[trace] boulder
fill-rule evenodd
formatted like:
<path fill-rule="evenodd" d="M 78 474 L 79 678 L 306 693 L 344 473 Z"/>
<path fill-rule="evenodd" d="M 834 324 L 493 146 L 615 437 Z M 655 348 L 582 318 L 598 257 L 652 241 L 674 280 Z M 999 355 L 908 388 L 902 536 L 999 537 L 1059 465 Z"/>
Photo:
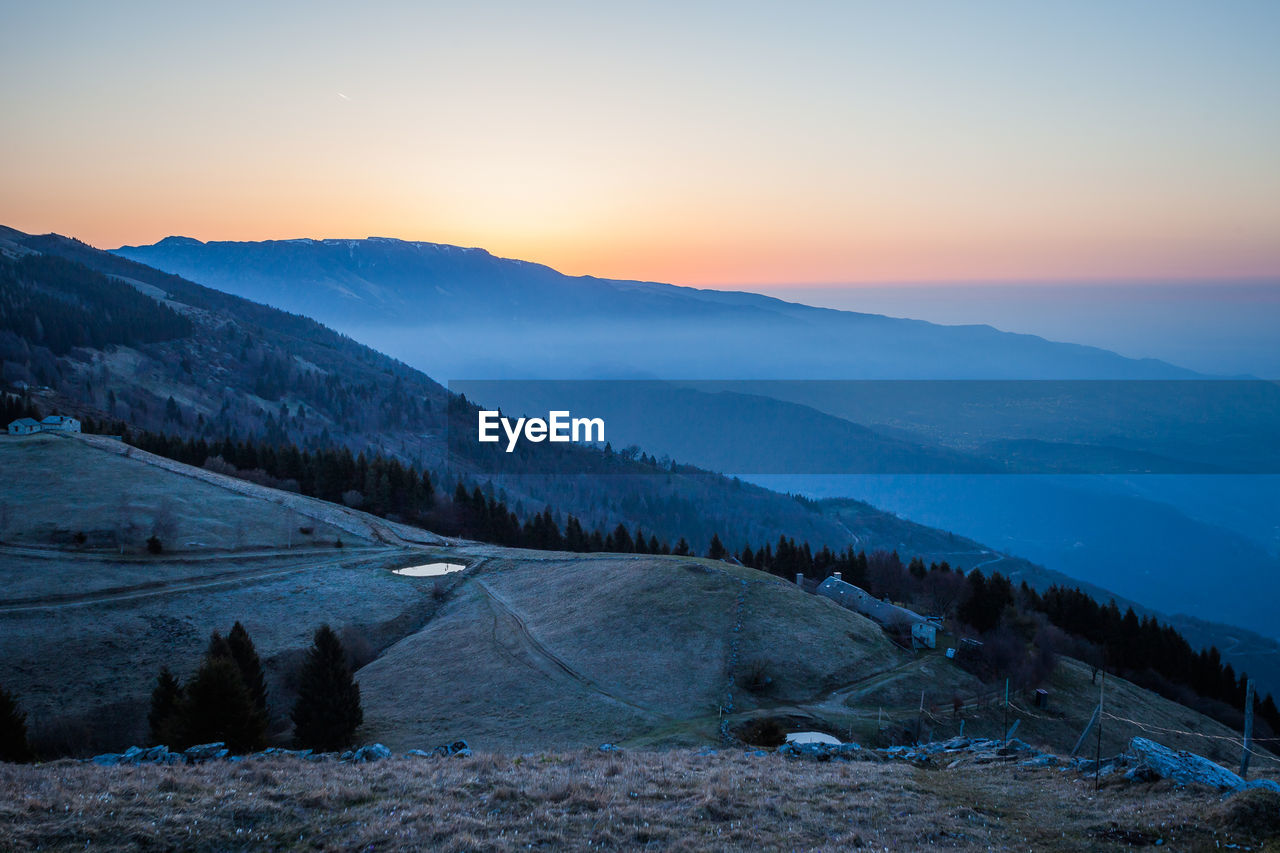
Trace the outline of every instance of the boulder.
<path fill-rule="evenodd" d="M 392 756 L 391 750 L 387 747 L 379 743 L 361 747 L 354 751 L 353 760 L 357 762 L 369 762 L 387 759 Z"/>
<path fill-rule="evenodd" d="M 1181 785 L 1191 783 L 1200 784 L 1224 790 L 1236 791 L 1245 788 L 1245 782 L 1241 777 L 1208 759 L 1190 752 L 1171 749 L 1146 738 L 1134 737 L 1130 743 L 1130 750 L 1137 759 L 1137 770 L 1156 777 L 1169 779 Z"/>
<path fill-rule="evenodd" d="M 447 756 L 468 757 L 472 755 L 472 751 L 465 740 L 459 740 L 443 745 L 437 746 L 431 751 L 434 755 Z"/>
<path fill-rule="evenodd" d="M 191 763 L 199 763 L 211 760 L 225 758 L 229 753 L 222 741 L 205 744 L 195 745 L 184 750 L 187 761 Z"/>
<path fill-rule="evenodd" d="M 861 751 L 860 745 L 853 743 L 836 744 L 818 743 L 802 743 L 788 742 L 778 747 L 776 752 L 781 755 L 794 758 L 806 758 L 820 761 L 829 761 L 833 759 L 844 760 L 850 760 Z"/>

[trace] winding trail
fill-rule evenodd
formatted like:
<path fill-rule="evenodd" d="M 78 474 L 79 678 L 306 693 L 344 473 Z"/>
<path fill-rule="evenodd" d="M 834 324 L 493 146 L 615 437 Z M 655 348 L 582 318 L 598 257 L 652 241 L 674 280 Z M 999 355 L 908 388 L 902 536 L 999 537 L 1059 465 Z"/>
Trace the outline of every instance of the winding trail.
<path fill-rule="evenodd" d="M 531 633 L 523 619 L 500 594 L 495 591 L 481 578 L 473 578 L 474 582 L 486 596 L 496 616 L 504 619 L 522 643 L 533 655 L 546 661 L 556 670 L 573 681 L 588 692 L 598 694 L 608 699 L 644 713 L 666 718 L 671 716 L 653 708 L 637 703 L 619 695 L 579 672 L 566 661 L 547 647 Z"/>
<path fill-rule="evenodd" d="M 296 561 L 286 567 L 276 566 L 255 571 L 225 571 L 170 581 L 152 581 L 128 586 L 103 589 L 85 593 L 62 593 L 29 598 L 0 600 L 0 614 L 11 614 L 38 611 L 48 611 L 190 592 L 194 590 L 223 586 L 232 586 L 276 578 L 315 568 L 349 565 L 359 561 L 347 559 L 318 562 L 313 560 Z"/>

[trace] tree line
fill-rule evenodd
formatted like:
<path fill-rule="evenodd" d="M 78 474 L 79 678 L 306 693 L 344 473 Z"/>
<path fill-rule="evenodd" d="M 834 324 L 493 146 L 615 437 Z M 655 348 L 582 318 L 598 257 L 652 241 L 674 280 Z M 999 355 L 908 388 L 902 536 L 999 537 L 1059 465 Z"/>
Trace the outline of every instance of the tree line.
<path fill-rule="evenodd" d="M 36 346 L 47 347 L 54 355 L 63 355 L 76 347 L 101 348 L 110 344 L 134 345 L 183 337 L 193 331 L 190 320 L 130 285 L 59 257 L 33 254 L 14 259 L 0 256 L 0 331 L 9 331 Z"/>
<path fill-rule="evenodd" d="M 1056 646 L 1174 700 L 1194 705 L 1196 696 L 1208 701 L 1198 709 L 1231 725 L 1243 702 L 1247 676 L 1223 661 L 1216 647 L 1196 651 L 1176 629 L 1149 616 L 1139 618 L 1131 608 L 1122 613 L 1114 601 L 1103 605 L 1081 590 L 1054 586 L 1041 595 L 1023 584 L 1017 589 L 1003 574 L 953 570 L 945 561 L 926 566 L 919 557 L 904 565 L 896 552 L 836 551 L 784 536 L 757 549 L 746 543 L 734 554 L 715 533 L 705 556 L 730 560 L 790 580 L 798 574 L 811 582 L 836 572 L 873 595 L 951 619 L 960 631 L 984 639 L 986 675 L 1017 670 L 1042 673 Z M 552 506 L 523 518 L 492 494 L 458 480 L 450 498 L 440 497 L 429 473 L 379 454 L 353 454 L 346 447 L 302 451 L 295 446 L 226 439 L 219 443 L 128 429 L 124 424 L 98 424 L 86 419 L 86 431 L 114 429 L 139 448 L 195 466 L 224 466 L 228 473 L 265 476 L 302 494 L 360 507 L 375 514 L 420 525 L 439 533 L 503 545 L 541 550 L 687 555 L 694 551 L 683 537 L 674 545 L 638 527 L 589 530 L 571 513 L 564 519 Z M 1270 693 L 1258 700 L 1258 717 L 1274 731 L 1280 731 L 1280 714 Z M 8 397 L 6 413 L 39 414 L 27 403 Z"/>
<path fill-rule="evenodd" d="M 989 641 L 992 666 L 1005 671 L 1015 667 L 1042 673 L 1052 645 L 1066 645 L 1076 656 L 1097 660 L 1109 670 L 1171 699 L 1188 704 L 1188 692 L 1212 701 L 1200 709 L 1230 725 L 1244 701 L 1247 674 L 1238 675 L 1213 647 L 1196 652 L 1176 629 L 1149 616 L 1139 618 L 1131 608 L 1122 614 L 1114 601 L 1104 606 L 1082 591 L 1054 586 L 1041 596 L 1024 583 L 1018 589 L 1002 574 L 955 571 L 944 561 L 926 566 L 918 556 L 905 566 L 896 552 L 836 551 L 825 545 L 818 549 L 786 535 L 755 550 L 748 542 L 735 554 L 714 533 L 706 557 L 728 560 L 790 580 L 798 574 L 813 581 L 840 571 L 844 579 L 876 596 L 903 602 L 923 612 L 952 617 L 961 628 Z M 694 551 L 683 536 L 674 546 L 639 527 L 587 530 L 571 513 L 561 524 L 560 514 L 550 507 L 523 519 L 498 498 L 458 481 L 451 500 L 437 500 L 429 474 L 376 454 L 371 458 L 342 449 L 312 452 L 227 439 L 219 444 L 141 432 L 129 438 L 138 447 L 199 466 L 213 454 L 241 468 L 256 469 L 297 483 L 301 492 L 331 501 L 346 488 L 364 487 L 372 496 L 365 510 L 417 523 L 442 534 L 519 548 L 592 552 L 688 555 Z M 1257 713 L 1273 731 L 1280 732 L 1280 713 L 1271 694 L 1260 699 Z M 1022 639 L 1026 655 L 1013 648 Z M 1047 621 L 1059 634 L 1042 630 Z"/>
<path fill-rule="evenodd" d="M 151 742 L 180 750 L 200 743 L 223 742 L 232 753 L 249 753 L 266 747 L 269 719 L 268 698 L 263 669 L 251 639 L 241 623 L 237 621 L 225 639 L 214 631 L 201 665 L 184 685 L 167 667 L 161 669 L 152 696 L 148 720 Z M 359 691 L 339 637 L 327 624 L 317 629 L 298 674 L 298 695 L 290 715 L 293 725 L 293 742 L 297 747 L 322 751 L 337 751 L 353 744 L 355 731 L 363 720 Z"/>

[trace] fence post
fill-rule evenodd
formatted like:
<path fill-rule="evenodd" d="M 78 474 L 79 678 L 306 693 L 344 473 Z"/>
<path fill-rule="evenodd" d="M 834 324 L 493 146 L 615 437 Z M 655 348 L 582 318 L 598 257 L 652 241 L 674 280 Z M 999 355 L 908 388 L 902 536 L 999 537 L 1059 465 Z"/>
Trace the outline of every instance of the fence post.
<path fill-rule="evenodd" d="M 1099 705 L 1095 707 L 1092 715 L 1078 739 L 1070 754 L 1071 757 L 1075 757 L 1083 745 L 1092 728 L 1097 721 L 1102 707 Z"/>
<path fill-rule="evenodd" d="M 1097 741 L 1095 757 L 1095 792 L 1100 788 L 1100 755 L 1103 725 L 1104 701 L 1105 680 L 1106 672 L 1105 667 L 1102 672 L 1102 676 L 1100 686 L 1100 694 L 1098 708 L 1099 712 L 1097 726 L 1098 730 L 1097 735 Z"/>
<path fill-rule="evenodd" d="M 1009 689 L 1009 679 L 1006 677 L 1004 696 L 1003 719 L 1001 731 L 1003 735 L 1008 730 L 1008 723 L 1007 719 L 1008 715 Z"/>
<path fill-rule="evenodd" d="M 1242 779 L 1247 777 L 1251 753 L 1251 744 L 1254 714 L 1254 702 L 1255 690 L 1253 678 L 1247 681 L 1245 708 L 1245 716 L 1243 746 L 1240 770 L 1240 775 Z"/>

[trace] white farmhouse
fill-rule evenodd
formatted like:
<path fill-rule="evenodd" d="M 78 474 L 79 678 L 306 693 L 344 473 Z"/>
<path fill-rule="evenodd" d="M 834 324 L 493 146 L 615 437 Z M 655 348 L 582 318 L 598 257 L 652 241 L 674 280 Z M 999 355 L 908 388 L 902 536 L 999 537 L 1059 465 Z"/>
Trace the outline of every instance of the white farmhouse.
<path fill-rule="evenodd" d="M 79 433 L 81 430 L 81 424 L 79 420 L 68 416 L 52 415 L 43 419 L 40 423 L 41 430 L 54 432 L 58 431 Z"/>
<path fill-rule="evenodd" d="M 885 601 L 878 600 L 862 589 L 845 581 L 836 573 L 824 581 L 817 589 L 817 594 L 828 598 L 871 619 L 887 629 L 904 629 L 910 625 L 913 648 L 936 648 L 937 623 L 911 610 Z"/>
<path fill-rule="evenodd" d="M 43 429 L 41 423 L 31 418 L 21 418 L 11 422 L 8 426 L 8 435 L 27 435 L 39 432 Z"/>
<path fill-rule="evenodd" d="M 937 627 L 933 622 L 926 622 L 912 623 L 912 638 L 913 646 L 931 649 L 936 648 L 937 644 L 936 637 Z"/>

